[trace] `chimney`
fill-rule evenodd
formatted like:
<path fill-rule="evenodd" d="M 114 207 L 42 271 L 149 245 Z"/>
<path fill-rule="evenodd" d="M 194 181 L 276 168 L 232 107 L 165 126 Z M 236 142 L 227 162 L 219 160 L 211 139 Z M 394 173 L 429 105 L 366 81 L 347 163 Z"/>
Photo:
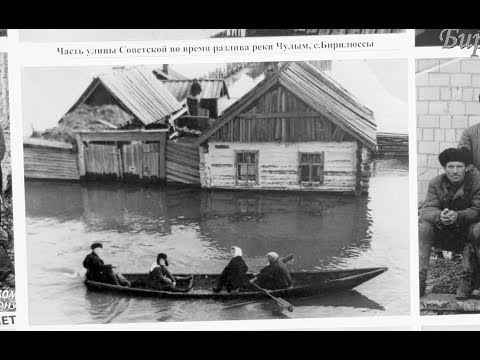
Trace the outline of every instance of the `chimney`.
<path fill-rule="evenodd" d="M 169 65 L 167 64 L 163 64 L 162 69 L 163 72 L 168 75 L 169 73 Z"/>

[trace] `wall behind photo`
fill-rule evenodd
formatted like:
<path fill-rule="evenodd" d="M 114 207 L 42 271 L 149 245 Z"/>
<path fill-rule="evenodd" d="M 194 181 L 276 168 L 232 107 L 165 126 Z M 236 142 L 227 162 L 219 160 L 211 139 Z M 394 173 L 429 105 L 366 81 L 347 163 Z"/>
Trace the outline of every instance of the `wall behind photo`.
<path fill-rule="evenodd" d="M 429 181 L 434 177 L 440 174 L 444 171 L 438 161 L 438 154 L 445 149 L 451 147 L 457 147 L 462 131 L 469 126 L 480 122 L 480 59 L 472 58 L 459 58 L 455 59 L 417 59 L 416 64 L 416 98 L 417 132 L 418 200 L 421 204 L 425 199 Z"/>

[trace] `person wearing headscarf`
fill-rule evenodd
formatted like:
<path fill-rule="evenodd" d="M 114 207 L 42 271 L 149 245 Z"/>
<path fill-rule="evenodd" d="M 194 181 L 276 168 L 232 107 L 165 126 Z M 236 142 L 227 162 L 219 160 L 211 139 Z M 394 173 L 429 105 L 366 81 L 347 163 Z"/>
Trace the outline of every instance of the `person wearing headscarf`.
<path fill-rule="evenodd" d="M 246 280 L 245 274 L 248 272 L 248 268 L 242 256 L 243 256 L 242 250 L 238 247 L 232 246 L 230 254 L 231 256 L 231 260 L 220 275 L 217 285 L 213 290 L 215 292 L 220 292 L 224 286 L 228 292 L 237 292 Z"/>
<path fill-rule="evenodd" d="M 466 148 L 449 148 L 440 153 L 438 159 L 445 172 L 435 177 L 430 181 L 425 201 L 419 210 L 419 264 L 420 296 L 424 296 L 426 289 L 426 281 L 432 247 L 455 252 L 463 252 L 462 265 L 463 269 L 459 286 L 457 290 L 457 298 L 467 298 L 471 295 L 473 288 L 473 274 L 479 271 L 480 251 L 480 225 L 479 221 L 480 209 L 480 172 L 468 171 L 473 163 L 472 153 Z"/>
<path fill-rule="evenodd" d="M 103 245 L 100 243 L 92 243 L 91 248 L 92 252 L 86 256 L 83 262 L 83 266 L 87 269 L 86 278 L 92 281 L 113 284 L 115 285 L 130 286 L 130 281 L 126 279 L 123 275 L 112 270 L 118 266 L 114 265 L 106 265 L 101 257 L 103 250 Z"/>
<path fill-rule="evenodd" d="M 177 287 L 177 280 L 189 279 L 192 277 L 184 278 L 177 278 L 172 275 L 168 269 L 169 264 L 167 255 L 165 253 L 161 253 L 157 255 L 156 263 L 155 261 L 150 268 L 148 281 L 147 283 L 147 287 L 158 290 L 174 292 L 184 292 L 189 290 L 187 289 Z"/>
<path fill-rule="evenodd" d="M 251 283 L 255 283 L 262 288 L 272 290 L 288 288 L 292 285 L 292 281 L 291 276 L 285 264 L 279 259 L 279 255 L 275 252 L 270 252 L 266 254 L 266 259 L 268 263 L 268 266 L 262 269 L 254 278 L 250 280 Z"/>

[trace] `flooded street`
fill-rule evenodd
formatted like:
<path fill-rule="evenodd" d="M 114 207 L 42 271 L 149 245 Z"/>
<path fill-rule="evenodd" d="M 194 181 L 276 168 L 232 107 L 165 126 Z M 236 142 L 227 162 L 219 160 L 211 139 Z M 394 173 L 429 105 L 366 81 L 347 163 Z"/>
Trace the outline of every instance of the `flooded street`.
<path fill-rule="evenodd" d="M 101 185 L 81 185 L 76 183 L 25 181 L 26 203 L 28 279 L 31 324 L 135 322 L 250 319 L 293 318 L 340 316 L 385 315 L 400 315 L 409 313 L 408 161 L 402 158 L 376 160 L 369 196 L 359 198 L 303 193 L 210 191 L 180 187 L 146 188 L 137 186 Z M 390 270 L 351 291 L 305 299 L 290 299 L 295 308 L 293 313 L 278 314 L 272 311 L 275 307 L 268 299 L 263 302 L 225 301 L 203 300 L 187 300 L 177 301 L 130 297 L 87 291 L 82 277 L 76 275 L 93 242 L 103 242 L 106 262 L 118 263 L 120 272 L 147 272 L 159 252 L 168 253 L 171 272 L 204 273 L 220 272 L 228 262 L 230 246 L 241 246 L 249 271 L 257 271 L 264 266 L 266 252 L 275 251 L 282 256 L 294 253 L 295 259 L 288 267 L 292 271 L 388 266 Z"/>

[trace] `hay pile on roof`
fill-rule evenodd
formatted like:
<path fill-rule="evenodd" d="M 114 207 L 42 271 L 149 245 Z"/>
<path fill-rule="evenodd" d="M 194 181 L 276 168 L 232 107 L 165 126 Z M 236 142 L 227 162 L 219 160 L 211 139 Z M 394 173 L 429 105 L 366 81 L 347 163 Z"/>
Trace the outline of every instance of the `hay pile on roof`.
<path fill-rule="evenodd" d="M 48 140 L 69 142 L 74 144 L 75 140 L 75 132 L 82 131 L 107 131 L 128 128 L 133 120 L 133 116 L 125 112 L 118 105 L 105 105 L 94 107 L 82 104 L 73 111 L 64 116 L 59 122 L 58 126 L 45 130 L 42 134 L 35 133 L 31 136 L 36 137 L 41 137 Z"/>

